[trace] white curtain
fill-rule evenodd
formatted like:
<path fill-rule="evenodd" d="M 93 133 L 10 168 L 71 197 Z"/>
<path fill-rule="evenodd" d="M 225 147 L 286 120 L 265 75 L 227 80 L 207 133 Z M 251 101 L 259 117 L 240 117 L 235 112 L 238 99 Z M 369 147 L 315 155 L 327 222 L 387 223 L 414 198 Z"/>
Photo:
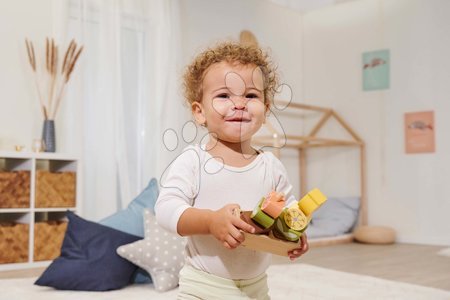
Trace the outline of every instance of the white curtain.
<path fill-rule="evenodd" d="M 180 46 L 178 0 L 71 0 L 70 11 L 69 33 L 84 45 L 81 102 L 82 117 L 78 121 L 81 130 L 83 173 L 83 197 L 82 214 L 89 219 L 98 220 L 126 206 L 145 186 L 152 176 L 158 178 L 172 158 L 173 153 L 169 153 L 162 143 L 162 134 L 166 128 L 180 128 L 182 121 L 188 119 L 187 110 L 183 109 L 179 88 L 181 47 Z"/>

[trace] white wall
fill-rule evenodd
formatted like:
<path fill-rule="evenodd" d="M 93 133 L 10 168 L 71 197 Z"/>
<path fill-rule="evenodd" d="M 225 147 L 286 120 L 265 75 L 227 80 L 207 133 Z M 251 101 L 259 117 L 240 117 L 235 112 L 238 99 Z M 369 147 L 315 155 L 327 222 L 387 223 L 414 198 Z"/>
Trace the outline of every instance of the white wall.
<path fill-rule="evenodd" d="M 450 112 L 450 71 L 450 22 L 447 17 L 450 7 L 448 0 L 363 0 L 350 2 L 301 15 L 265 1 L 250 0 L 238 1 L 181 0 L 184 63 L 188 62 L 196 52 L 215 41 L 228 37 L 237 39 L 241 30 L 248 29 L 255 33 L 262 47 L 270 47 L 285 81 L 292 86 L 294 101 L 332 107 L 351 124 L 367 143 L 369 223 L 391 226 L 397 230 L 400 241 L 450 245 L 450 223 L 446 214 L 450 209 L 448 177 L 450 179 L 450 140 L 446 131 L 450 126 L 446 113 Z M 31 146 L 32 139 L 40 137 L 42 120 L 28 67 L 23 41 L 26 36 L 38 42 L 55 31 L 54 0 L 31 1 L 19 0 L 15 1 L 0 1 L 0 37 L 3 43 L 0 58 L 0 149 L 11 149 L 16 144 Z M 356 153 L 345 149 L 327 150 L 315 152 L 310 158 L 310 184 L 321 187 L 339 196 L 357 194 Z M 404 154 L 403 115 L 406 111 L 434 110 L 436 121 L 436 154 Z M 362 92 L 361 57 L 362 52 L 386 48 L 391 50 L 391 89 L 384 91 Z M 298 195 L 297 157 L 295 151 L 283 152 L 283 159 Z M 74 142 L 59 132 L 61 149 L 72 149 Z M 69 118 L 71 110 L 63 107 L 59 118 Z M 80 133 L 74 132 L 73 123 L 66 131 L 79 137 Z M 295 125 L 287 123 L 287 128 L 293 130 Z"/>
<path fill-rule="evenodd" d="M 23 145 L 30 151 L 33 139 L 41 139 L 43 118 L 35 85 L 35 78 L 32 73 L 28 60 L 25 44 L 25 37 L 34 42 L 37 63 L 42 65 L 43 61 L 46 37 L 54 37 L 57 44 L 65 46 L 64 36 L 66 19 L 63 13 L 64 7 L 69 2 L 54 0 L 30 1 L 26 0 L 10 1 L 0 1 L 0 38 L 2 42 L 0 61 L 0 89 L 1 93 L 0 102 L 0 150 L 14 150 L 14 145 Z M 75 123 L 74 109 L 75 103 L 69 103 L 65 98 L 61 105 L 55 122 L 57 146 L 57 152 L 69 152 L 73 154 L 78 154 L 80 149 L 76 147 L 79 143 L 80 136 L 75 130 L 80 125 Z M 78 78 L 76 70 L 66 92 Z"/>
<path fill-rule="evenodd" d="M 308 13 L 304 15 L 305 98 L 319 104 L 333 107 L 340 112 L 365 140 L 368 147 L 368 178 L 369 224 L 391 226 L 397 230 L 400 241 L 417 243 L 450 244 L 450 222 L 448 218 L 450 187 L 447 183 L 450 173 L 450 140 L 447 133 L 450 123 L 447 115 L 450 111 L 448 96 L 450 92 L 450 55 L 450 22 L 448 18 L 450 2 L 445 0 L 360 0 Z M 403 117 L 405 112 L 434 110 L 436 122 L 436 154 L 405 154 L 404 147 Z M 383 91 L 362 92 L 361 56 L 362 52 L 390 48 L 391 60 L 391 89 Z M 325 168 L 317 162 L 317 169 Z M 344 167 L 343 174 L 348 172 Z"/>
<path fill-rule="evenodd" d="M 393 215 L 384 218 L 391 223 L 402 232 L 402 239 L 406 241 L 430 243 L 444 243 L 450 246 L 450 222 L 448 215 L 450 208 L 450 186 L 448 182 L 450 175 L 450 139 L 448 133 L 450 126 L 449 112 L 450 78 L 450 22 L 449 18 L 450 2 L 445 0 L 435 0 L 431 1 L 419 0 L 412 1 L 398 0 L 395 4 L 385 0 L 386 12 L 392 12 L 386 15 L 386 27 L 390 29 L 386 35 L 386 41 L 392 50 L 392 87 L 387 99 L 384 113 L 386 117 L 385 123 L 386 129 L 385 143 L 386 159 L 386 192 L 396 214 L 402 214 L 401 221 Z M 435 110 L 436 146 L 436 154 L 404 154 L 403 125 L 403 114 L 406 112 L 430 110 Z"/>
<path fill-rule="evenodd" d="M 52 28 L 52 12 L 50 0 L 34 1 L 18 0 L 20 1 L 0 1 L 0 38 L 2 42 L 0 60 L 0 89 L 1 93 L 0 100 L 0 150 L 13 150 L 13 146 L 17 144 L 30 147 L 33 138 L 39 138 L 42 130 L 42 121 L 37 98 L 34 88 L 34 84 L 28 63 L 25 45 L 25 37 L 36 41 L 44 41 L 46 35 L 50 35 Z"/>

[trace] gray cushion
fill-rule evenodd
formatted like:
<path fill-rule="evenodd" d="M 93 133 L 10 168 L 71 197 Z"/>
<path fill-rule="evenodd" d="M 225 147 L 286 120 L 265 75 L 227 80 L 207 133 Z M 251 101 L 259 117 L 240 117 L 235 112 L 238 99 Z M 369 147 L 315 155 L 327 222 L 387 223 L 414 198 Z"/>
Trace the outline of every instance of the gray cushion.
<path fill-rule="evenodd" d="M 122 257 L 126 259 L 150 273 L 152 279 L 156 290 L 162 292 L 175 288 L 178 284 L 179 278 L 179 272 L 184 265 L 185 253 L 184 249 L 186 240 L 178 235 L 168 232 L 158 225 L 155 218 L 150 209 L 144 209 L 144 229 L 145 239 L 119 247 L 116 252 Z"/>
<path fill-rule="evenodd" d="M 359 213 L 360 199 L 359 197 L 329 197 L 327 201 L 313 214 L 312 220 L 306 231 L 309 239 L 310 238 L 331 237 L 340 235 L 351 232 L 357 221 Z"/>

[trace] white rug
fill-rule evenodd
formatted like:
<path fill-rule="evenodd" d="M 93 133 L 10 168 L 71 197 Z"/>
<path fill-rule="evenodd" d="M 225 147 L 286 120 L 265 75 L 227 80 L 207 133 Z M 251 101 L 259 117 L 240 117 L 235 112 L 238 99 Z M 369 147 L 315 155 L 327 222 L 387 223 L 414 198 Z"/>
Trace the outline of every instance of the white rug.
<path fill-rule="evenodd" d="M 450 257 L 450 248 L 445 248 L 437 252 L 438 255 Z"/>
<path fill-rule="evenodd" d="M 340 299 L 362 299 L 367 300 L 371 299 L 424 300 L 450 300 L 450 291 L 441 290 L 403 283 L 380 279 L 368 276 L 363 276 L 326 269 L 304 264 L 291 264 L 289 265 L 273 265 L 268 269 L 270 293 L 272 300 L 295 300 Z M 35 278 L 25 278 L 21 279 L 10 279 L 0 280 L 0 300 L 7 300 L 117 300 L 137 300 L 176 299 L 177 289 L 162 294 L 155 291 L 152 285 L 132 285 L 119 291 L 97 292 L 58 291 L 50 288 L 39 287 L 33 285 Z"/>

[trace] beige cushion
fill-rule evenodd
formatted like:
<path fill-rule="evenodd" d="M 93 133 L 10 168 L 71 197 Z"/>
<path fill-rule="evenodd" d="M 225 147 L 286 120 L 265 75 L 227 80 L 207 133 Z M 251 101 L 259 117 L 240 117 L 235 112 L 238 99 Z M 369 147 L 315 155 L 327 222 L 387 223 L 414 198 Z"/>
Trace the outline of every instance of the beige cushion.
<path fill-rule="evenodd" d="M 381 226 L 359 226 L 354 232 L 354 239 L 359 242 L 363 243 L 374 244 L 391 244 L 395 242 L 396 235 L 394 230 L 392 228 Z"/>

